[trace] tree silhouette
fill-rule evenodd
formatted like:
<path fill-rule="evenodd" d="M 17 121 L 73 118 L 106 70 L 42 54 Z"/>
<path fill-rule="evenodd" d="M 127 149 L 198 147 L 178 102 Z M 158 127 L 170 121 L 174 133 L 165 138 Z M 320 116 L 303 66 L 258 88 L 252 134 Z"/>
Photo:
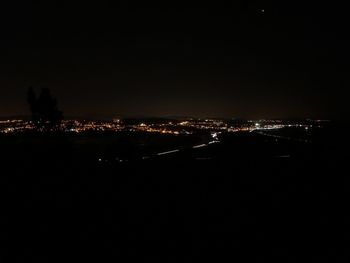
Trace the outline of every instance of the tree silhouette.
<path fill-rule="evenodd" d="M 50 92 L 48 88 L 43 88 L 39 96 L 37 97 L 33 88 L 31 86 L 28 91 L 28 97 L 27 97 L 30 108 L 32 115 L 32 120 L 38 130 L 48 131 L 55 130 L 59 129 L 60 124 L 63 118 L 63 114 L 62 111 L 58 110 L 57 104 L 57 100 L 52 97 Z"/>

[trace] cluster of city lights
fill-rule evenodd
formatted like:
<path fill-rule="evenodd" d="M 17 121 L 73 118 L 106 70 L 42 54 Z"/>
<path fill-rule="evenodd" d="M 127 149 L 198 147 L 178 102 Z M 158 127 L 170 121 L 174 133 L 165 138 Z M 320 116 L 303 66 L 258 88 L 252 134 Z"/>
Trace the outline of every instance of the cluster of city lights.
<path fill-rule="evenodd" d="M 75 120 L 64 120 L 61 125 L 61 129 L 66 132 L 82 133 L 83 132 L 97 132 L 114 131 L 114 132 L 123 130 L 123 128 L 118 122 L 114 121 L 110 122 L 104 121 L 95 121 Z"/>
<path fill-rule="evenodd" d="M 0 121 L 0 133 L 4 133 L 4 134 L 29 131 L 34 129 L 34 125 L 30 121 L 18 120 L 3 120 L 5 121 Z"/>
<path fill-rule="evenodd" d="M 189 119 L 178 121 L 166 121 L 158 123 L 148 122 L 142 122 L 134 124 L 124 124 L 122 120 L 118 119 L 114 119 L 111 121 L 97 121 L 75 120 L 64 120 L 61 124 L 60 130 L 70 133 L 97 132 L 118 132 L 122 131 L 135 132 L 144 132 L 175 135 L 184 134 L 186 135 L 195 133 L 199 131 L 220 132 L 227 132 L 231 133 L 238 132 L 246 132 L 281 129 L 288 127 L 302 128 L 306 130 L 309 130 L 314 127 L 319 127 L 321 121 L 310 121 L 306 123 L 290 123 L 279 120 L 250 120 L 243 123 L 235 124 L 226 120 L 210 119 Z M 35 127 L 31 121 L 17 120 L 6 120 L 4 121 L 0 121 L 0 133 L 12 133 L 29 131 L 35 129 Z"/>

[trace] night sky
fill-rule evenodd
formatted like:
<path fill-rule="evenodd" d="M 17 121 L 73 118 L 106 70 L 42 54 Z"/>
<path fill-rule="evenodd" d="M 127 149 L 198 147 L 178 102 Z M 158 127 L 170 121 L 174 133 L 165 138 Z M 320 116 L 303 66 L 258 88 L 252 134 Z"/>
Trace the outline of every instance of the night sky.
<path fill-rule="evenodd" d="M 25 100 L 28 86 L 37 88 L 48 87 L 56 97 L 66 116 L 98 116 L 102 117 L 133 116 L 175 116 L 268 118 L 287 117 L 318 118 L 337 118 L 347 116 L 348 111 L 346 91 L 349 86 L 349 10 L 344 6 L 336 5 L 334 1 L 323 4 L 315 1 L 233 1 L 227 4 L 203 3 L 197 5 L 181 4 L 177 1 L 165 1 L 164 5 L 150 4 L 148 0 L 141 4 L 130 1 L 116 2 L 94 1 L 95 4 L 73 1 L 11 1 L 0 4 L 0 92 L 0 116 L 24 114 L 30 114 Z"/>

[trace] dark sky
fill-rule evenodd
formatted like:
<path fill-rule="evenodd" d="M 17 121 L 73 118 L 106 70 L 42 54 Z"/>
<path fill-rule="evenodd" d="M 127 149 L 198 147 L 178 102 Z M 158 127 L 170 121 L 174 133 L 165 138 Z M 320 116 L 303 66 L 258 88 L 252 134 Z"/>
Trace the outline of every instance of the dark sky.
<path fill-rule="evenodd" d="M 313 1 L 236 1 L 226 4 L 204 3 L 197 5 L 181 4 L 177 1 L 165 1 L 164 5 L 128 1 L 118 2 L 97 1 L 93 4 L 74 1 L 13 1 L 0 4 L 0 92 L 0 115 L 27 114 L 26 92 L 29 85 L 37 88 L 48 87 L 57 98 L 61 109 L 68 115 L 91 116 L 157 116 L 180 115 L 262 118 L 287 117 L 309 117 L 334 118 L 348 114 L 346 91 L 349 86 L 349 47 L 348 9 L 333 2 L 323 3 Z"/>

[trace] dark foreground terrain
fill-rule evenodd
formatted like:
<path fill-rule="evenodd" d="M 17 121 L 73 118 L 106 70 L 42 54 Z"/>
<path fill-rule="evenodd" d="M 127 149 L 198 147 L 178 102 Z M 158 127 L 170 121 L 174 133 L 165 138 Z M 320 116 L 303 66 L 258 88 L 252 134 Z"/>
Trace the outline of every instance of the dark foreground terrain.
<path fill-rule="evenodd" d="M 348 253 L 350 229 L 349 203 L 350 185 L 347 151 L 349 144 L 349 131 L 345 125 L 315 130 L 306 134 L 295 131 L 272 132 L 268 134 L 250 133 L 220 134 L 220 142 L 205 147 L 193 148 L 207 140 L 205 135 L 180 138 L 142 134 L 96 135 L 75 136 L 71 135 L 29 134 L 0 136 L 0 144 L 1 240 L 1 260 L 8 256 L 12 261 L 57 262 L 71 261 L 83 262 L 89 259 L 98 262 L 116 261 L 129 262 L 157 261 L 162 262 L 194 262 L 206 259 L 215 262 L 270 262 L 273 258 L 279 262 L 298 262 L 305 259 L 309 262 L 348 262 L 350 258 Z M 167 154 L 157 154 L 179 148 L 179 151 Z"/>

